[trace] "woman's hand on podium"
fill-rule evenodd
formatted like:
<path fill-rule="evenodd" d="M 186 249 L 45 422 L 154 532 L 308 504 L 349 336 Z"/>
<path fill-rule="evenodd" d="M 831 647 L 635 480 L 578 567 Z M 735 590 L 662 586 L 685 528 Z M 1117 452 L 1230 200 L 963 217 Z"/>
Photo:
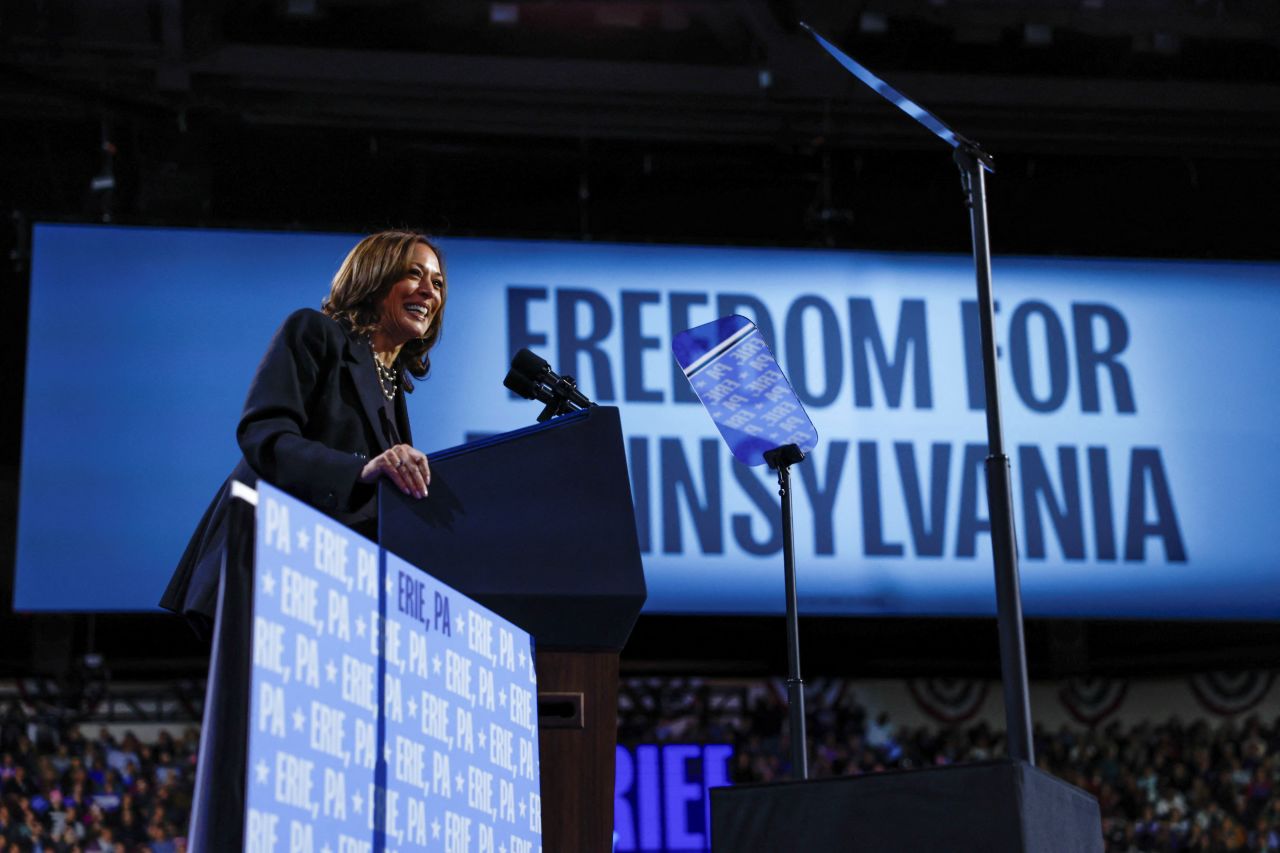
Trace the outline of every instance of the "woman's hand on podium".
<path fill-rule="evenodd" d="M 398 444 L 370 460 L 363 468 L 360 477 L 361 483 L 373 483 L 381 476 L 385 476 L 405 493 L 420 499 L 427 496 L 430 479 L 430 468 L 425 454 L 408 444 Z"/>

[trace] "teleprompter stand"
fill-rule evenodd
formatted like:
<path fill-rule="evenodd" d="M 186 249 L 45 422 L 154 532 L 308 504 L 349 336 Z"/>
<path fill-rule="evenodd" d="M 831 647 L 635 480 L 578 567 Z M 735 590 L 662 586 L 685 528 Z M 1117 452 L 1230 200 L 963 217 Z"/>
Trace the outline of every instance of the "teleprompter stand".
<path fill-rule="evenodd" d="M 997 603 L 997 614 L 1009 758 L 1034 764 L 1021 602 L 1012 508 L 1009 459 L 1004 452 L 997 373 L 990 249 L 988 235 L 984 172 L 994 172 L 994 161 L 978 144 L 954 131 L 925 108 L 910 99 L 822 37 L 805 23 L 800 25 L 849 72 L 953 148 L 971 218 L 972 242 L 977 284 L 988 439 L 986 468 Z"/>
<path fill-rule="evenodd" d="M 816 446 L 817 431 L 756 326 L 744 316 L 732 315 L 678 333 L 672 340 L 673 354 L 736 460 L 747 466 L 767 465 L 777 472 L 782 520 L 788 655 L 788 698 L 793 777 L 802 780 L 808 777 L 805 698 L 800 666 L 797 589 L 795 572 L 790 468 Z"/>
<path fill-rule="evenodd" d="M 986 466 L 1009 759 L 999 761 L 822 780 L 712 789 L 712 851 L 834 850 L 953 851 L 957 853 L 1102 853 L 1099 803 L 1091 795 L 1035 768 L 1028 695 L 1020 593 L 1013 524 L 1009 461 L 1004 449 L 998 390 L 984 172 L 993 170 L 992 160 L 978 145 L 962 137 L 809 28 L 802 24 L 843 67 L 953 147 L 970 215 L 979 305 L 989 452 Z"/>
<path fill-rule="evenodd" d="M 804 683 L 801 675 L 798 618 L 798 606 L 794 559 L 792 496 L 790 481 L 790 466 L 805 459 L 805 455 L 796 444 L 787 444 L 765 452 L 763 456 L 769 467 L 777 472 L 781 509 L 786 605 L 786 619 L 788 654 L 788 676 L 787 680 L 793 777 L 803 780 L 808 778 L 806 719 Z"/>
<path fill-rule="evenodd" d="M 972 142 L 964 140 L 955 148 L 954 158 L 960 170 L 966 204 L 969 208 L 978 296 L 988 442 L 988 455 L 985 461 L 997 604 L 997 619 L 1009 758 L 1035 764 L 1027 678 L 1023 619 L 1012 504 L 1010 460 L 1005 452 L 996 366 L 996 346 L 994 332 L 994 299 L 992 291 L 984 173 L 990 166 L 990 158 Z"/>

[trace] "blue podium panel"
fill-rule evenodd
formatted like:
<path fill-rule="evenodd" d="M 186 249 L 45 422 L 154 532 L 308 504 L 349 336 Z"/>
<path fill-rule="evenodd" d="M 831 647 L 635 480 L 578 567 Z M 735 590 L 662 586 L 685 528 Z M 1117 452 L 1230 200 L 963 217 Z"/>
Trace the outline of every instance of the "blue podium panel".
<path fill-rule="evenodd" d="M 387 848 L 530 852 L 540 850 L 541 818 L 534 662 L 530 635 L 390 552 L 385 557 L 388 604 L 384 656 L 387 822 Z"/>
<path fill-rule="evenodd" d="M 244 849 L 248 851 L 314 851 L 322 853 L 416 850 L 541 851 L 536 705 L 531 636 L 423 572 L 278 489 L 260 481 L 257 517 Z"/>
<path fill-rule="evenodd" d="M 375 793 L 373 783 L 378 752 L 377 733 L 376 631 L 379 579 L 377 546 L 317 511 L 265 483 L 260 483 L 256 523 L 255 570 L 244 849 L 248 851 L 305 850 L 371 850 Z"/>

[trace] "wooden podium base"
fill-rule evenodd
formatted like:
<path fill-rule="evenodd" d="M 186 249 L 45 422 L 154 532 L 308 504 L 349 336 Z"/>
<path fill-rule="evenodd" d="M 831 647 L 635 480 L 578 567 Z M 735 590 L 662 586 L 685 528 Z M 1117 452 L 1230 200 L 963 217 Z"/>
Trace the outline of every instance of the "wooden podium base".
<path fill-rule="evenodd" d="M 619 657 L 617 651 L 537 651 L 539 734 L 543 850 L 559 853 L 601 853 L 612 849 Z"/>

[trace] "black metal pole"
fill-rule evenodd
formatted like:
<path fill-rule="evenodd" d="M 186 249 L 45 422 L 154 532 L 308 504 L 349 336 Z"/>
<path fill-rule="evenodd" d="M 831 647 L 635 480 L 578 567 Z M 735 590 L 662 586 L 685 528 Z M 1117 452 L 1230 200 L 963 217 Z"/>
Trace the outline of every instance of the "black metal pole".
<path fill-rule="evenodd" d="M 971 217 L 972 240 L 977 286 L 985 390 L 988 443 L 986 470 L 996 592 L 998 628 L 1009 758 L 1034 764 L 1035 760 L 1032 733 L 1020 588 L 1011 492 L 1010 462 L 1004 448 L 996 363 L 997 353 L 994 331 L 994 301 L 991 282 L 990 253 L 987 224 L 983 154 L 974 147 L 963 145 L 954 151 Z"/>
<path fill-rule="evenodd" d="M 806 719 L 804 684 L 801 674 L 798 632 L 798 606 L 794 559 L 792 508 L 792 495 L 790 485 L 790 465 L 803 459 L 804 455 L 793 443 L 767 452 L 763 455 L 769 465 L 777 471 L 781 509 L 786 603 L 786 619 L 788 654 L 788 676 L 787 680 L 793 777 L 803 780 L 808 778 Z"/>

